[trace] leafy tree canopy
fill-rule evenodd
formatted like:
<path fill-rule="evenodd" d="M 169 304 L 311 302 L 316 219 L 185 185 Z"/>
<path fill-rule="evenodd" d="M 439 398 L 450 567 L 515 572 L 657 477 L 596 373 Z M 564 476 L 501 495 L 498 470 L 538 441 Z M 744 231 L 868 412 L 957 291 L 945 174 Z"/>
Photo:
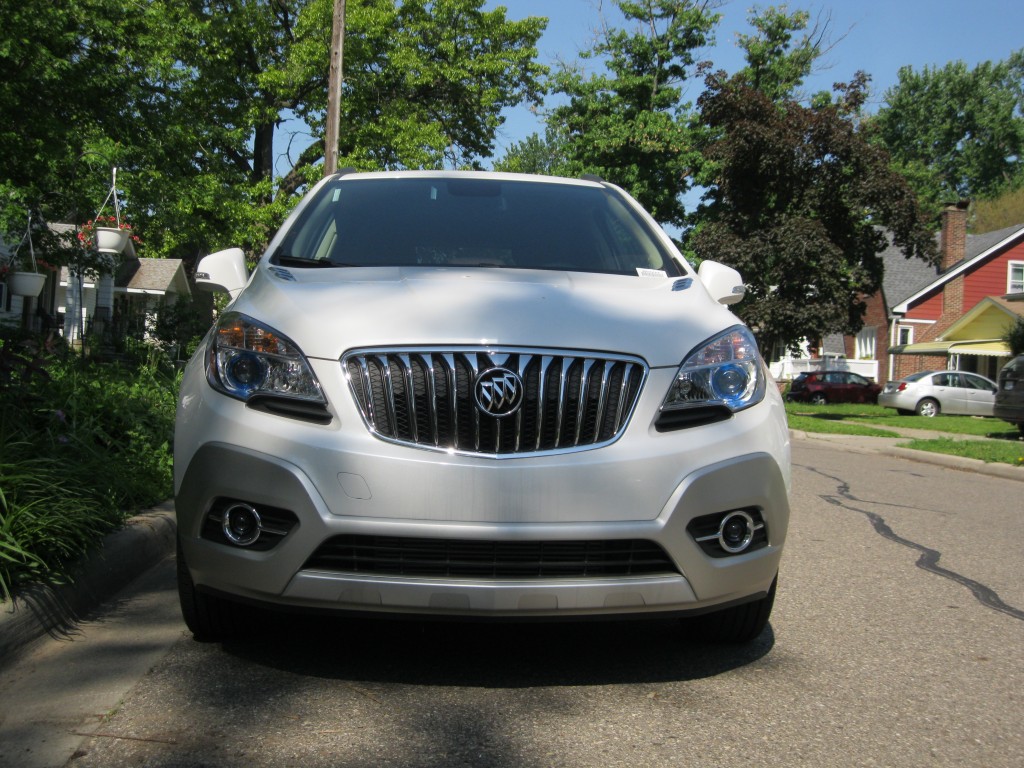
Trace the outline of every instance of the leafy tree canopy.
<path fill-rule="evenodd" d="M 690 0 L 614 0 L 627 21 L 637 25 L 634 31 L 606 28 L 600 41 L 582 57 L 601 60 L 605 70 L 588 75 L 578 66 L 564 66 L 553 76 L 553 90 L 567 95 L 568 103 L 553 109 L 547 121 L 559 131 L 566 162 L 561 166 L 567 175 L 595 173 L 629 190 L 660 222 L 682 226 L 686 217 L 680 198 L 688 187 L 687 177 L 700 156 L 693 147 L 687 121 L 691 106 L 683 102 L 684 84 L 691 77 L 697 51 L 713 41 L 711 32 L 719 17 L 709 9 L 709 3 Z"/>
<path fill-rule="evenodd" d="M 994 198 L 980 200 L 972 202 L 968 224 L 969 230 L 973 233 L 979 234 L 993 231 L 1020 224 L 1024 221 L 1024 186 L 1007 189 Z"/>
<path fill-rule="evenodd" d="M 795 346 L 801 338 L 818 338 L 831 332 L 854 333 L 862 327 L 865 296 L 880 289 L 883 267 L 879 254 L 887 245 L 884 226 L 908 257 L 934 258 L 934 241 L 909 186 L 891 167 L 886 150 L 868 143 L 852 117 L 864 98 L 865 76 L 841 89 L 837 103 L 810 108 L 788 99 L 775 100 L 752 87 L 744 73 L 730 78 L 721 72 L 709 76 L 706 91 L 699 101 L 702 119 L 713 138 L 705 148 L 705 194 L 699 225 L 689 243 L 699 257 L 719 260 L 740 270 L 748 286 L 747 298 L 736 309 L 764 343 L 780 341 Z"/>
<path fill-rule="evenodd" d="M 46 221 L 89 219 L 109 188 L 111 165 L 119 166 L 120 193 L 150 255 L 188 256 L 236 244 L 258 253 L 306 186 L 320 176 L 333 0 L 159 0 L 129 4 L 111 0 L 28 0 L 4 4 L 0 17 L 5 33 L 0 45 L 0 231 L 15 231 L 30 206 Z M 544 68 L 536 63 L 536 45 L 546 19 L 508 20 L 504 7 L 485 12 L 482 0 L 350 0 L 347 4 L 341 162 L 362 167 L 385 168 L 472 165 L 490 154 L 504 106 L 539 101 Z M 281 126 L 292 117 L 306 121 L 314 134 L 282 179 L 274 168 L 291 147 L 281 147 Z"/>
<path fill-rule="evenodd" d="M 885 104 L 874 119 L 879 139 L 889 150 L 934 215 L 944 203 L 966 198 L 984 198 L 996 196 L 1009 185 L 1020 183 L 1024 174 L 1024 49 L 1001 62 L 985 62 L 972 69 L 960 61 L 916 71 L 909 67 L 900 68 L 898 83 L 885 93 Z"/>

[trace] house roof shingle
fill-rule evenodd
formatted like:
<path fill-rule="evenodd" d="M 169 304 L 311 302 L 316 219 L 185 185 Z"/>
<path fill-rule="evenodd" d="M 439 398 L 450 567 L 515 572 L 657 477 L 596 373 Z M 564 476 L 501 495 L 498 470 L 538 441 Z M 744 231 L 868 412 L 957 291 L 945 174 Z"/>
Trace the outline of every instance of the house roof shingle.
<path fill-rule="evenodd" d="M 1024 222 L 1007 228 L 985 233 L 967 235 L 964 258 L 943 271 L 936 266 L 931 266 L 916 258 L 907 259 L 899 248 L 892 244 L 891 237 L 889 246 L 882 254 L 884 266 L 883 289 L 887 306 L 890 311 L 896 306 L 920 292 L 940 279 L 945 273 L 953 273 L 969 262 L 1024 230 Z"/>
<path fill-rule="evenodd" d="M 115 276 L 115 287 L 136 291 L 146 291 L 167 292 L 171 286 L 177 272 L 181 268 L 182 260 L 178 259 L 158 259 L 140 258 L 125 261 L 120 266 Z"/>

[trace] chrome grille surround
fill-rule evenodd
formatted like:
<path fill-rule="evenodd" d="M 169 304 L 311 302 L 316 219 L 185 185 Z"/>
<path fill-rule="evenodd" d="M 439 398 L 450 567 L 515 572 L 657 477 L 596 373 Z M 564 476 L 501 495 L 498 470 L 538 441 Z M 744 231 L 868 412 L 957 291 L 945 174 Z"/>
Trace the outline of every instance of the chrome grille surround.
<path fill-rule="evenodd" d="M 631 417 L 649 370 L 641 358 L 616 354 L 510 347 L 454 347 L 446 349 L 404 348 L 361 349 L 347 352 L 340 362 L 368 431 L 385 441 L 427 449 L 493 458 L 516 457 L 591 449 L 610 444 L 620 436 Z M 523 385 L 523 402 L 514 413 L 504 416 L 489 416 L 476 405 L 475 389 L 478 376 L 497 367 L 517 373 Z"/>

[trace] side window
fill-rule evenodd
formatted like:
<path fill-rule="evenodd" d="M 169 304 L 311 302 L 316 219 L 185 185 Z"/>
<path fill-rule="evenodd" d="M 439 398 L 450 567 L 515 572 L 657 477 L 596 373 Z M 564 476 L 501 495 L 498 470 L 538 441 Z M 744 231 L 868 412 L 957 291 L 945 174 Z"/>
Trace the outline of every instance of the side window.
<path fill-rule="evenodd" d="M 992 387 L 985 380 L 970 374 L 964 374 L 967 386 L 975 389 L 992 391 Z"/>
<path fill-rule="evenodd" d="M 932 379 L 933 385 L 942 387 L 955 386 L 955 382 L 951 381 L 952 375 L 950 374 L 943 373 L 935 375 Z"/>
<path fill-rule="evenodd" d="M 1011 261 L 1008 265 L 1008 274 L 1007 289 L 1008 293 L 1020 293 L 1024 292 L 1024 262 L 1016 261 Z"/>

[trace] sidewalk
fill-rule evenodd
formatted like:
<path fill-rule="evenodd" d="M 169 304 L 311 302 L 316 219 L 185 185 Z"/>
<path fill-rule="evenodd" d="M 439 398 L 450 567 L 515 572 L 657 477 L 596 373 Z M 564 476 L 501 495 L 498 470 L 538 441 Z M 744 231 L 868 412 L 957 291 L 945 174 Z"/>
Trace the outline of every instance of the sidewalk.
<path fill-rule="evenodd" d="M 72 634 L 78 621 L 141 575 L 174 552 L 176 532 L 172 501 L 167 501 L 153 509 L 128 520 L 125 527 L 104 537 L 102 544 L 75 569 L 72 582 L 58 587 L 32 587 L 19 594 L 13 603 L 0 605 L 0 665 L 6 664 L 22 650 L 43 636 L 66 637 Z"/>
<path fill-rule="evenodd" d="M 77 621 L 175 551 L 176 530 L 172 502 L 168 501 L 148 512 L 130 519 L 124 528 L 105 537 L 102 546 L 80 566 L 72 583 L 58 588 L 33 588 L 20 595 L 14 605 L 0 606 L 0 665 L 5 664 L 22 649 L 45 635 L 60 637 L 73 633 Z M 789 431 L 793 440 L 826 443 L 854 452 L 883 454 L 989 476 L 1024 481 L 1024 468 L 904 448 L 903 444 L 914 438 L 952 437 L 958 439 L 980 439 L 962 435 L 950 435 L 922 430 L 901 429 L 899 438 L 870 437 Z"/>

